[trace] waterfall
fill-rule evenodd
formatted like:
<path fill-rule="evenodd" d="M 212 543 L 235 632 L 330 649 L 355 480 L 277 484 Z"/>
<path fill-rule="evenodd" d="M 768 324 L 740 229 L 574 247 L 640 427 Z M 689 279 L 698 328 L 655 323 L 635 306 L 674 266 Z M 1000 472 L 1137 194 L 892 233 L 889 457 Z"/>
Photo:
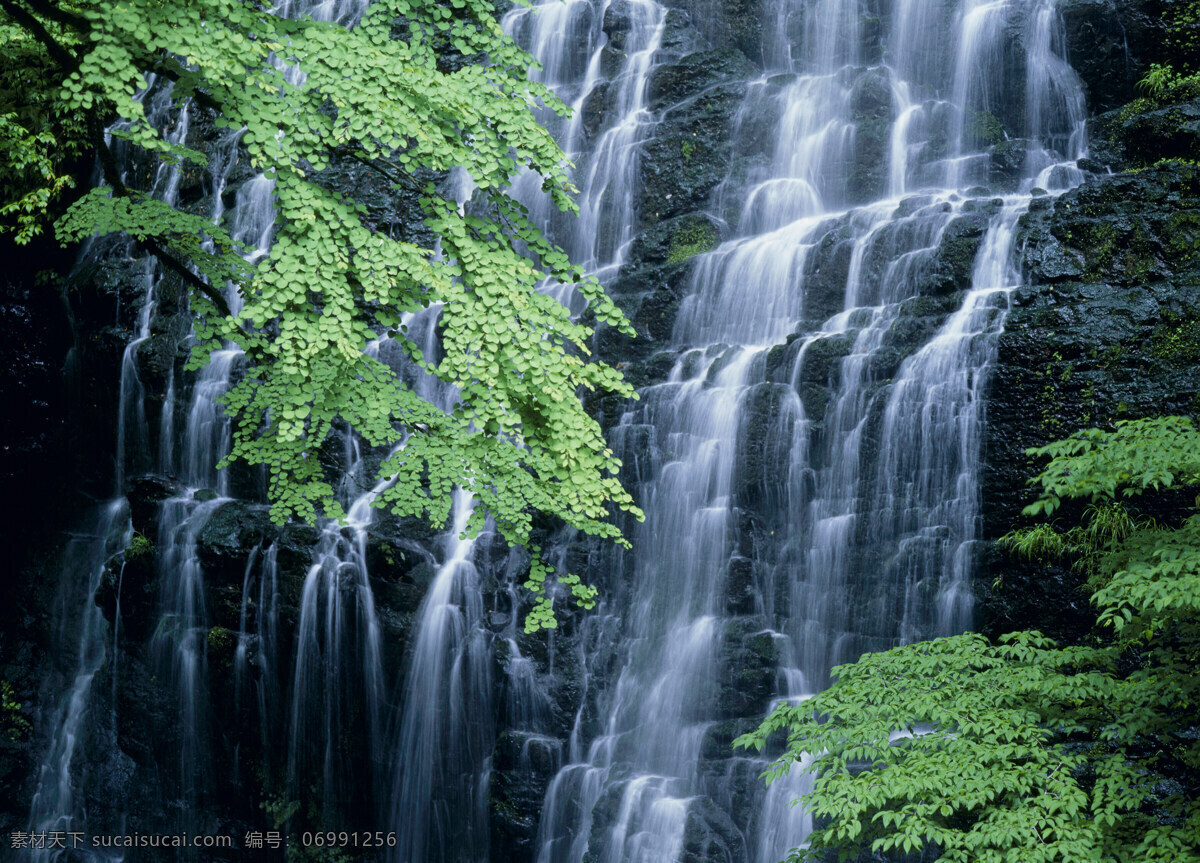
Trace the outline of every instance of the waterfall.
<path fill-rule="evenodd" d="M 589 736 L 572 731 L 571 759 L 548 784 L 537 839 L 537 862 L 679 860 L 684 847 L 720 848 L 730 859 L 778 860 L 801 843 L 811 826 L 802 809 L 786 806 L 809 781 L 800 767 L 754 800 L 750 822 L 730 829 L 723 814 L 745 804 L 740 786 L 761 771 L 764 761 L 733 759 L 719 772 L 705 746 L 731 717 L 721 689 L 738 657 L 753 649 L 776 656 L 775 698 L 800 699 L 828 684 L 830 668 L 868 651 L 963 630 L 973 621 L 970 577 L 979 528 L 978 472 L 987 375 L 1012 289 L 1021 283 L 1012 259 L 1015 226 L 1037 187 L 1057 194 L 1080 180 L 1073 161 L 1084 154 L 1082 91 L 1064 56 L 1057 12 L 1049 3 L 897 1 L 878 66 L 864 61 L 862 12 L 855 1 L 781 2 L 765 15 L 765 75 L 751 83 L 730 134 L 749 138 L 772 126 L 777 134 L 768 159 L 720 185 L 712 211 L 731 214 L 732 237 L 694 261 L 671 339 L 676 361 L 665 382 L 646 386 L 612 434 L 625 459 L 648 459 L 636 428 L 652 428 L 648 477 L 637 490 L 647 521 L 634 537 L 633 580 L 626 603 L 606 610 L 620 622 L 619 669 L 603 682 L 600 728 Z M 1026 172 L 994 193 L 990 148 L 1002 123 L 1025 138 Z M 877 151 L 884 176 L 874 186 L 861 176 L 867 107 L 884 112 L 888 128 Z M 1013 77 L 1011 32 L 1022 25 L 1026 75 Z M 637 45 L 654 41 L 657 24 L 648 16 L 622 36 Z M 726 597 L 737 579 L 754 597 L 732 609 Z M 947 262 L 947 250 L 969 239 L 965 260 Z"/>
<path fill-rule="evenodd" d="M 89 710 L 111 711 L 111 707 L 93 692 L 93 681 L 106 660 L 108 627 L 101 610 L 93 600 L 105 577 L 123 566 L 121 555 L 132 537 L 127 506 L 123 498 L 117 498 L 100 507 L 91 517 L 92 523 L 70 537 L 62 556 L 58 621 L 55 626 L 59 645 L 69 654 L 63 657 L 70 682 L 55 704 L 40 717 L 40 722 L 50 730 L 48 745 L 40 766 L 29 819 L 30 832 L 79 832 L 85 829 L 87 813 L 77 795 L 76 775 L 87 754 L 83 749 Z M 32 861 L 50 861 L 56 856 L 50 849 L 33 849 L 28 856 Z"/>
<path fill-rule="evenodd" d="M 155 261 L 147 259 L 140 265 L 141 306 L 137 314 L 134 336 L 123 351 L 120 367 L 113 499 L 99 506 L 88 518 L 91 523 L 69 540 L 62 556 L 57 649 L 65 653 L 73 648 L 76 660 L 71 683 L 42 721 L 50 733 L 31 806 L 29 832 L 81 831 L 87 817 L 77 793 L 75 770 L 90 756 L 84 749 L 90 724 L 101 726 L 112 723 L 117 704 L 91 687 L 96 675 L 110 663 L 107 671 L 116 686 L 116 670 L 111 663 L 108 625 L 96 599 L 106 580 L 116 574 L 117 615 L 125 552 L 133 537 L 127 502 L 123 496 L 129 466 L 146 467 L 150 436 L 144 404 L 144 389 L 137 370 L 137 350 L 150 338 L 161 272 Z M 180 168 L 163 162 L 156 166 L 151 191 L 169 204 L 177 202 L 180 183 Z M 148 118 L 159 125 L 166 122 L 170 103 L 165 91 L 151 87 L 141 95 Z M 173 143 L 182 143 L 188 131 L 188 110 L 185 105 L 167 137 Z M 52 848 L 36 848 L 28 853 L 31 860 L 50 860 L 57 856 Z M 124 254 L 134 250 L 130 243 Z"/>
<path fill-rule="evenodd" d="M 77 671 L 59 706 L 45 719 L 51 734 L 30 812 L 30 832 L 82 829 L 86 815 L 76 797 L 78 761 L 105 757 L 81 751 L 88 722 L 95 726 L 122 709 L 116 699 L 115 636 L 111 649 L 106 641 L 107 626 L 97 598 L 104 579 L 116 571 L 116 608 L 119 616 L 121 553 L 133 536 L 125 497 L 131 474 L 157 470 L 172 478 L 175 494 L 162 502 L 156 538 L 159 616 L 148 650 L 160 684 L 174 696 L 178 735 L 159 761 L 180 812 L 171 823 L 181 832 L 200 833 L 214 826 L 199 813 L 217 790 L 210 742 L 212 717 L 207 702 L 209 617 L 206 609 L 204 575 L 197 551 L 198 536 L 213 513 L 230 500 L 230 475 L 216 466 L 230 449 L 230 428 L 219 401 L 237 374 L 242 355 L 233 345 L 215 352 L 194 380 L 176 381 L 173 367 L 169 372 L 156 436 L 152 434 L 145 406 L 146 393 L 138 368 L 138 351 L 152 338 L 164 273 L 152 257 L 141 263 L 141 296 L 134 335 L 123 351 L 120 374 L 115 481 L 116 497 L 101 508 L 95 524 L 70 541 L 64 553 L 62 644 L 77 643 Z M 268 252 L 274 227 L 273 182 L 260 174 L 241 184 L 230 218 L 232 238 L 246 249 L 248 260 L 257 261 Z M 185 144 L 193 110 L 188 101 L 173 112 L 170 84 L 151 78 L 140 97 L 150 124 L 167 130 L 167 141 Z M 239 130 L 210 142 L 206 203 L 213 223 L 226 217 L 224 191 L 237 164 Z M 149 193 L 173 207 L 178 204 L 183 170 L 178 163 L 164 160 L 155 165 Z M 358 1 L 291 4 L 279 14 L 308 14 L 320 20 L 348 19 L 366 8 Z M 266 674 L 273 669 L 276 619 L 259 615 L 256 661 Z M 261 591 L 275 591 L 274 549 L 267 551 L 261 575 Z M 113 680 L 112 701 L 93 691 L 92 679 L 104 666 Z M 257 693 L 263 722 L 279 708 L 269 703 L 276 695 L 266 687 Z M 245 674 L 248 651 L 244 616 L 235 669 Z M 124 859 L 120 851 L 86 849 L 81 852 L 89 860 Z M 225 299 L 235 315 L 242 299 L 232 286 L 225 286 Z M 54 848 L 31 850 L 30 859 L 58 859 Z M 125 813 L 105 813 L 104 823 L 124 826 Z M 100 244 L 88 243 L 83 255 L 112 253 Z M 196 851 L 183 851 L 181 859 L 191 859 Z M 245 589 L 251 589 L 248 564 Z M 122 755 L 110 739 L 111 752 Z M 123 254 L 135 254 L 131 243 Z M 263 727 L 264 737 L 276 729 Z"/>
<path fill-rule="evenodd" d="M 150 411 L 137 356 L 153 335 L 162 284 L 157 265 L 144 262 L 139 317 L 121 364 L 116 491 L 65 549 L 57 689 L 41 716 L 47 746 L 29 819 L 32 830 L 71 829 L 85 822 L 78 787 L 89 722 L 109 725 L 122 706 L 93 683 L 120 649 L 94 600 L 106 580 L 119 579 L 132 532 L 125 491 L 134 476 L 154 470 L 173 479 L 157 523 L 157 624 L 149 638 L 149 664 L 177 726 L 157 754 L 174 810 L 163 820 L 193 834 L 214 829 L 214 801 L 232 787 L 284 822 L 395 833 L 392 863 L 493 861 L 500 768 L 525 774 L 541 801 L 521 853 L 538 863 L 668 863 L 690 860 L 776 861 L 804 842 L 812 821 L 788 803 L 811 783 L 802 765 L 765 790 L 757 778 L 766 761 L 732 753 L 728 743 L 782 700 L 800 701 L 829 684 L 831 669 L 868 651 L 960 631 L 972 625 L 971 575 L 980 535 L 979 466 L 988 376 L 1012 291 L 1022 280 L 1013 260 L 1018 221 L 1036 195 L 1057 195 L 1081 181 L 1085 107 L 1052 0 L 893 0 L 875 42 L 859 0 L 768 0 L 753 74 L 727 131 L 738 154 L 705 205 L 721 241 L 671 272 L 681 297 L 638 395 L 605 419 L 646 521 L 631 531 L 632 551 L 593 552 L 573 531 L 558 530 L 544 552 L 574 572 L 579 553 L 604 592 L 597 609 L 536 640 L 520 634 L 518 587 L 528 556 L 503 547 L 489 526 L 473 539 L 464 533 L 475 506 L 470 488 L 455 489 L 450 527 L 427 542 L 428 585 L 400 626 L 379 597 L 370 544 L 383 530 L 371 504 L 388 486 L 369 478 L 379 459 L 346 430 L 320 454 L 344 474 L 338 493 L 349 517 L 317 525 L 289 587 L 283 538 L 260 541 L 235 571 L 229 686 L 235 720 L 253 727 L 254 754 L 235 749 L 229 776 L 216 776 L 215 619 L 201 548 L 204 530 L 251 485 L 214 466 L 230 449 L 230 428 L 218 401 L 240 371 L 242 353 L 227 345 L 196 375 L 168 373 L 160 417 Z M 720 4 L 681 41 L 681 9 L 651 0 L 550 0 L 509 10 L 501 26 L 542 62 L 538 74 L 574 112 L 542 115 L 575 165 L 580 217 L 555 212 L 532 173 L 517 177 L 512 192 L 550 237 L 608 285 L 637 275 L 639 237 L 664 226 L 643 209 L 648 152 L 673 106 L 655 107 L 655 78 L 692 49 L 725 50 Z M 273 183 L 265 174 L 238 177 L 237 130 L 210 141 L 205 205 L 255 261 L 268 255 L 274 230 Z M 369 346 L 423 397 L 449 411 L 458 394 L 405 362 L 386 338 Z M 284 4 L 279 13 L 348 22 L 364 11 L 361 0 Z M 405 317 L 408 335 L 431 359 L 439 354 L 436 307 Z M 178 167 L 158 166 L 154 194 L 175 204 L 181 187 Z M 166 88 L 147 90 L 147 115 L 166 127 Z M 1020 169 L 1000 169 L 994 156 L 1002 147 L 1020 154 Z M 576 313 L 582 309 L 567 287 L 544 286 Z M 185 106 L 170 127 L 182 143 L 191 118 Z M 409 640 L 390 654 L 387 633 L 399 629 Z M 321 811 L 295 812 L 313 794 Z"/>
<path fill-rule="evenodd" d="M 486 762 L 493 744 L 490 723 L 490 671 L 488 635 L 482 627 L 483 600 L 479 574 L 471 559 L 477 539 L 464 537 L 474 498 L 460 488 L 455 491 L 452 527 L 445 537 L 445 557 L 425 597 L 403 691 L 404 709 L 397 748 L 394 823 L 399 828 L 398 859 L 407 862 L 434 859 L 487 860 Z"/>

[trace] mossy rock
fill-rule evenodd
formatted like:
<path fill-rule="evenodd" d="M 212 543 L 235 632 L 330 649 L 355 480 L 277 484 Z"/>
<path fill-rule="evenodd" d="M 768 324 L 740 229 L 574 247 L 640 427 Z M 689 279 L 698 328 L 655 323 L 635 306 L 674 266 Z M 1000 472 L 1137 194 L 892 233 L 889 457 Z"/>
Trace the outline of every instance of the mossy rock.
<path fill-rule="evenodd" d="M 1122 111 L 1123 121 L 1115 135 L 1123 146 L 1125 153 L 1135 165 L 1151 165 L 1164 160 L 1181 160 L 1194 163 L 1200 160 L 1200 99 L 1166 107 L 1157 107 L 1145 100 L 1140 100 Z"/>
<path fill-rule="evenodd" d="M 1163 314 L 1163 322 L 1151 333 L 1149 351 L 1151 357 L 1173 366 L 1182 367 L 1200 365 L 1200 309 L 1192 308 L 1183 314 L 1167 310 Z"/>
<path fill-rule="evenodd" d="M 210 666 L 220 669 L 231 669 L 238 642 L 238 634 L 229 629 L 221 626 L 215 626 L 209 629 L 206 638 L 206 654 Z"/>
<path fill-rule="evenodd" d="M 680 263 L 698 255 L 712 250 L 717 246 L 719 239 L 716 228 L 703 216 L 689 216 L 680 221 L 673 231 L 666 259 L 667 263 Z"/>

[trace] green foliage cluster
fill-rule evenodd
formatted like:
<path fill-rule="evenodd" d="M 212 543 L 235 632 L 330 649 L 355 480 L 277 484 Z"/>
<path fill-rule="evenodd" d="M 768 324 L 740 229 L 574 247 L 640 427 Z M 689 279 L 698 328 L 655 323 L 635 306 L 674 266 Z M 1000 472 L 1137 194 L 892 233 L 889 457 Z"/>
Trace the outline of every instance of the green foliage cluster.
<path fill-rule="evenodd" d="M 1200 0 L 1167 0 L 1163 16 L 1168 29 L 1165 45 L 1171 55 L 1172 62 L 1185 72 L 1200 73 Z"/>
<path fill-rule="evenodd" d="M 67 190 L 76 185 L 69 165 L 83 151 L 85 132 L 80 116 L 60 103 L 52 83 L 63 77 L 42 45 L 20 26 L 7 19 L 0 8 L 0 98 L 0 200 L 0 233 L 11 232 L 18 244 L 24 244 L 43 231 L 46 210 Z M 51 20 L 45 26 L 59 33 L 63 29 Z"/>
<path fill-rule="evenodd" d="M 540 233 L 506 189 L 518 171 L 534 171 L 559 209 L 576 211 L 564 156 L 537 121 L 535 109 L 568 110 L 550 91 L 527 75 L 535 62 L 502 32 L 487 0 L 378 0 L 353 24 L 276 16 L 269 6 L 232 0 L 127 0 L 115 5 L 97 0 L 0 0 L 0 56 L 19 49 L 51 73 L 29 85 L 42 112 L 0 121 L 0 135 L 25 143 L 4 149 L 0 189 L 25 238 L 37 229 L 31 221 L 66 183 L 49 157 L 60 141 L 54 117 L 99 154 L 106 182 L 72 204 L 56 226 L 64 242 L 116 231 L 130 236 L 185 279 L 198 320 L 191 368 L 204 366 L 211 352 L 233 342 L 247 354 L 247 370 L 223 401 L 236 420 L 231 460 L 266 466 L 274 521 L 344 516 L 316 453 L 335 425 L 348 422 L 371 446 L 394 448 L 380 472 L 393 483 L 375 501 L 398 514 L 446 523 L 454 486 L 469 488 L 479 505 L 468 528 L 477 531 L 488 514 L 508 541 L 528 545 L 533 512 L 548 513 L 585 532 L 622 541 L 608 517 L 611 507 L 641 516 L 615 475 L 620 465 L 578 397 L 584 389 L 636 396 L 615 369 L 588 359 L 591 328 L 573 321 L 564 307 L 538 288 L 547 281 L 574 284 L 595 320 L 633 335 L 630 324 L 597 284 Z M 126 183 L 104 136 L 107 125 L 135 151 L 203 169 L 206 154 L 171 142 L 146 118 L 141 93 L 150 84 L 170 89 L 178 110 L 207 111 L 217 127 L 238 132 L 245 159 L 273 181 L 278 230 L 267 258 L 248 263 L 222 227 L 168 206 Z M 364 205 L 321 184 L 321 171 L 346 162 L 360 162 L 394 189 L 415 194 L 439 249 L 401 241 L 373 228 Z M 381 336 L 393 338 L 419 367 L 459 389 L 461 399 L 449 414 L 424 400 L 366 349 Z M 439 306 L 442 359 L 427 358 L 406 333 L 405 314 Z M 414 176 L 464 171 L 475 190 L 466 207 Z M 240 295 L 234 315 L 222 292 L 228 284 Z M 11 93 L 0 104 L 2 118 L 20 97 Z M 592 592 L 571 584 L 586 604 Z"/>
<path fill-rule="evenodd" d="M 140 533 L 135 533 L 124 553 L 124 557 L 127 562 L 131 562 L 150 555 L 154 554 L 154 544 L 149 538 Z"/>
<path fill-rule="evenodd" d="M 1156 358 L 1180 367 L 1200 363 L 1200 314 L 1181 315 L 1169 312 L 1164 314 L 1164 320 L 1151 335 L 1150 353 Z"/>
<path fill-rule="evenodd" d="M 982 146 L 993 146 L 1007 140 L 1002 121 L 993 113 L 989 111 L 977 111 L 972 115 L 968 130 L 968 135 L 971 140 Z"/>
<path fill-rule="evenodd" d="M 1200 98 L 1200 0 L 1168 0 L 1164 8 L 1163 20 L 1166 25 L 1165 48 L 1169 58 L 1167 62 L 1152 64 L 1137 86 L 1156 104 L 1169 104 Z"/>
<path fill-rule="evenodd" d="M 695 142 L 685 139 L 681 144 L 681 154 L 685 164 L 688 164 L 696 148 Z M 694 132 L 692 136 L 696 136 Z"/>
<path fill-rule="evenodd" d="M 672 237 L 667 257 L 667 263 L 677 263 L 685 261 L 694 256 L 710 251 L 716 247 L 718 239 L 716 230 L 707 220 L 699 219 L 690 221 L 676 229 Z"/>
<path fill-rule="evenodd" d="M 1149 70 L 1138 83 L 1138 87 L 1143 91 L 1151 104 L 1145 107 L 1151 107 L 1184 101 L 1200 96 L 1200 73 L 1185 74 L 1176 71 L 1172 65 L 1152 64 Z"/>
<path fill-rule="evenodd" d="M 22 713 L 22 703 L 18 702 L 13 687 L 9 681 L 0 679 L 0 723 L 10 740 L 17 741 L 24 739 L 32 732 L 32 726 Z"/>
<path fill-rule="evenodd" d="M 757 731 L 739 738 L 736 744 L 761 749 L 776 732 L 787 732 L 787 750 L 765 775 L 774 780 L 810 755 L 814 757 L 814 789 L 802 802 L 818 819 L 808 847 L 794 850 L 789 860 L 853 859 L 862 852 L 934 852 L 941 863 L 1038 863 L 1042 861 L 1096 861 L 1100 863 L 1197 863 L 1200 859 L 1200 536 L 1200 515 L 1195 510 L 1171 527 L 1132 517 L 1122 503 L 1143 493 L 1200 485 L 1200 433 L 1188 418 L 1168 418 L 1119 423 L 1113 432 L 1091 429 L 1029 452 L 1050 461 L 1033 481 L 1041 493 L 1025 514 L 1050 518 L 1065 501 L 1088 501 L 1081 523 L 1062 533 L 1048 521 L 1008 537 L 1009 549 L 1029 557 L 1058 560 L 1069 554 L 1087 574 L 1098 616 L 1096 633 L 1087 644 L 1062 647 L 1037 632 L 1016 632 L 992 642 L 976 633 L 894 648 L 837 668 L 831 689 L 801 703 L 780 705 Z"/>

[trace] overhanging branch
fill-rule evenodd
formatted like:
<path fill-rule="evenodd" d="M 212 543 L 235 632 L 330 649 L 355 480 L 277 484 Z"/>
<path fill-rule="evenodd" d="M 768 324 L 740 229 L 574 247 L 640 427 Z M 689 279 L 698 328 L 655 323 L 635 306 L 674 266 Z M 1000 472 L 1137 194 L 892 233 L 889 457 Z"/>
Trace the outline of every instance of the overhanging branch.
<path fill-rule="evenodd" d="M 25 4 L 36 12 L 46 18 L 78 31 L 82 35 L 91 29 L 91 23 L 83 16 L 69 12 L 45 0 L 24 0 Z"/>
<path fill-rule="evenodd" d="M 56 40 L 40 20 L 13 0 L 0 0 L 0 8 L 44 46 L 51 57 L 68 75 L 77 71 L 80 65 L 80 59 Z"/>
<path fill-rule="evenodd" d="M 210 300 L 222 315 L 232 319 L 232 313 L 223 295 L 214 287 L 200 278 L 175 256 L 152 239 L 134 240 L 141 249 L 153 255 L 164 265 L 180 276 L 187 284 Z M 105 140 L 104 131 L 96 117 L 88 117 L 88 127 L 90 139 L 97 152 L 105 178 L 118 197 L 131 197 L 129 190 L 124 184 L 114 155 Z M 249 335 L 235 320 L 235 325 L 243 335 Z"/>

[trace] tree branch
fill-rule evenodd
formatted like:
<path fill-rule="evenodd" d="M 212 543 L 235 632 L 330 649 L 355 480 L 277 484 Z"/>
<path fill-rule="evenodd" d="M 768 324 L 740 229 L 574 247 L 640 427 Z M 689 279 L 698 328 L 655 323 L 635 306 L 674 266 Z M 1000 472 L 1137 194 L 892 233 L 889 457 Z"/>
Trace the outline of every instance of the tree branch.
<path fill-rule="evenodd" d="M 208 298 L 222 315 L 232 319 L 232 313 L 223 295 L 211 285 L 201 279 L 182 262 L 152 239 L 134 240 L 141 249 L 153 255 L 164 265 L 180 276 L 191 287 Z M 105 140 L 104 131 L 96 117 L 89 115 L 88 126 L 90 139 L 97 152 L 105 178 L 118 197 L 131 197 L 130 192 L 121 179 L 121 174 L 114 155 Z M 235 326 L 245 335 L 249 335 L 235 320 Z M 0 0 L 1 4 L 7 0 Z"/>
<path fill-rule="evenodd" d="M 80 65 L 80 59 L 57 41 L 38 18 L 12 0 L 0 0 L 0 8 L 42 44 L 55 62 L 68 74 L 77 71 Z"/>
<path fill-rule="evenodd" d="M 161 76 L 173 82 L 179 82 L 187 70 L 180 64 L 177 58 L 168 56 L 161 58 L 152 64 L 147 64 L 148 71 Z M 222 113 L 222 106 L 216 99 L 206 92 L 193 88 L 188 98 L 200 106 L 218 113 Z"/>
<path fill-rule="evenodd" d="M 337 147 L 333 152 L 338 155 L 347 157 L 377 172 L 391 183 L 414 192 L 420 191 L 419 187 L 415 185 L 409 176 L 405 174 L 399 175 L 392 174 L 377 164 L 375 160 L 367 159 L 354 150 L 344 147 Z"/>
<path fill-rule="evenodd" d="M 83 16 L 68 12 L 44 0 L 24 0 L 25 4 L 44 17 L 76 30 L 82 35 L 91 29 L 91 23 Z"/>
<path fill-rule="evenodd" d="M 186 283 L 209 299 L 223 316 L 232 318 L 232 313 L 225 298 L 219 291 L 192 272 L 185 264 L 153 240 L 147 239 L 136 241 L 138 245 L 154 256 L 163 264 L 183 278 Z M 238 324 L 237 329 L 245 335 L 250 335 Z"/>

